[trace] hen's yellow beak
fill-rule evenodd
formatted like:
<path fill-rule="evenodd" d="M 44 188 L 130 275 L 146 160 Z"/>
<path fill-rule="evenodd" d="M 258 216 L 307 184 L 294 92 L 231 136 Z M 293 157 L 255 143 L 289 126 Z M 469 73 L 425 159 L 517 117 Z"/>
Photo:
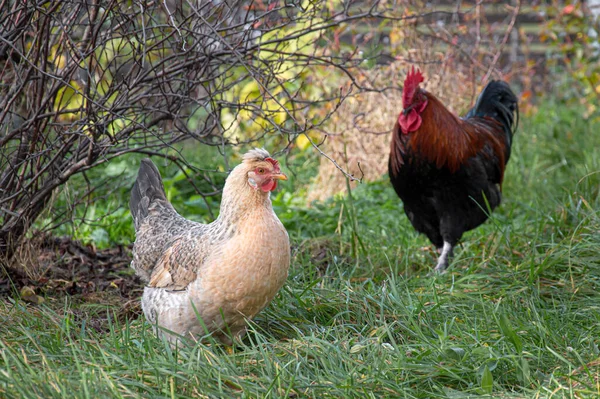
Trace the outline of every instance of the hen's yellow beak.
<path fill-rule="evenodd" d="M 275 174 L 271 175 L 272 178 L 276 180 L 288 180 L 288 178 L 285 174 L 281 173 L 277 174 Z"/>

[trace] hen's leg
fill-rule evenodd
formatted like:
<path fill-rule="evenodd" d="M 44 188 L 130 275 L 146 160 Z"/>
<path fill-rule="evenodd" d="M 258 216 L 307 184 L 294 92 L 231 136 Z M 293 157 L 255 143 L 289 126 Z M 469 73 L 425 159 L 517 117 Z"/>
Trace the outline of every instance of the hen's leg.
<path fill-rule="evenodd" d="M 434 271 L 438 273 L 442 273 L 449 265 L 449 260 L 453 254 L 453 250 L 454 246 L 445 240 Z"/>

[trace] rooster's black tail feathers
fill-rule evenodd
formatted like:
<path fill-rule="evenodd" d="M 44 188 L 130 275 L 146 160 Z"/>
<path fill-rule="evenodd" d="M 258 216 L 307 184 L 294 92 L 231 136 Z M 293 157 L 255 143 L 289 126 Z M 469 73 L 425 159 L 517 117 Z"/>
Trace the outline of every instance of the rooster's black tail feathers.
<path fill-rule="evenodd" d="M 131 193 L 130 204 L 130 209 L 134 222 L 136 232 L 139 227 L 147 216 L 150 204 L 156 200 L 161 200 L 168 202 L 161 177 L 157 168 L 149 158 L 144 158 L 141 163 L 137 178 Z"/>
<path fill-rule="evenodd" d="M 490 117 L 495 119 L 502 124 L 507 135 L 509 147 L 511 145 L 513 135 L 517 128 L 519 119 L 518 100 L 516 96 L 506 82 L 494 80 L 490 82 L 481 93 L 474 107 L 466 114 L 465 119 L 476 117 Z"/>

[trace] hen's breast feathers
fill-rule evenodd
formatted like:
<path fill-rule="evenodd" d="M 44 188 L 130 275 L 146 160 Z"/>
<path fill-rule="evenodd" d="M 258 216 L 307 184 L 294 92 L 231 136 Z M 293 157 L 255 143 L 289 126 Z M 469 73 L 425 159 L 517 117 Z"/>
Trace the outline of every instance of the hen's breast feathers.
<path fill-rule="evenodd" d="M 280 221 L 270 209 L 264 209 L 264 213 L 259 211 L 249 215 L 236 226 L 236 234 L 228 240 L 223 242 L 218 255 L 212 255 L 206 261 L 198 281 L 193 287 L 206 291 L 211 298 L 216 298 L 221 301 L 224 309 L 234 309 L 248 317 L 252 317 L 270 301 L 283 284 L 287 276 L 290 257 L 290 251 L 288 235 Z"/>

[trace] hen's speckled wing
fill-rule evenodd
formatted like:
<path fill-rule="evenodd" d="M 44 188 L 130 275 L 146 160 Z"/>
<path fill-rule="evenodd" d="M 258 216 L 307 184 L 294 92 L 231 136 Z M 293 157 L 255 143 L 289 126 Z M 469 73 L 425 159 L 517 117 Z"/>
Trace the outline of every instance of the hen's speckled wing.
<path fill-rule="evenodd" d="M 206 255 L 207 245 L 210 241 L 210 226 L 188 220 L 178 214 L 167 199 L 160 174 L 155 165 L 148 159 L 144 159 L 141 164 L 137 179 L 131 194 L 130 207 L 136 231 L 136 239 L 133 250 L 133 260 L 131 266 L 144 281 L 149 282 L 152 286 L 179 289 L 183 288 L 196 278 L 197 269 L 202 263 Z"/>
<path fill-rule="evenodd" d="M 148 286 L 156 288 L 163 288 L 171 290 L 182 290 L 195 280 L 205 260 L 220 239 L 214 235 L 214 224 L 210 225 L 206 225 L 196 224 L 169 244 L 153 267 Z"/>
<path fill-rule="evenodd" d="M 141 278 L 153 286 L 165 286 L 166 284 L 155 285 L 160 275 L 159 271 L 166 267 L 171 270 L 182 269 L 179 285 L 193 276 L 195 277 L 195 267 L 201 264 L 203 256 L 205 236 L 209 229 L 207 225 L 202 224 L 185 219 L 174 210 L 171 205 L 157 201 L 150 206 L 148 214 L 136 232 L 136 239 L 133 250 L 133 258 L 132 267 Z M 179 264 L 178 268 L 172 265 L 175 261 Z"/>

